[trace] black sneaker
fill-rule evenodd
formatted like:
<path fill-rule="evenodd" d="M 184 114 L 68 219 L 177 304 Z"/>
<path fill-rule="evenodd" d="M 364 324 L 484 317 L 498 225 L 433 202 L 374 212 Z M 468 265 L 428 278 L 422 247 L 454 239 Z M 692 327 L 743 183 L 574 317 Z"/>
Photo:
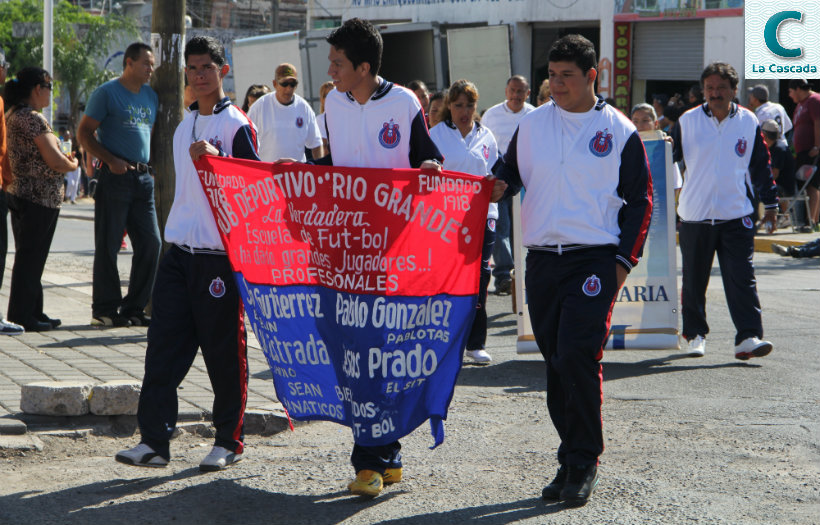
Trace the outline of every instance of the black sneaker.
<path fill-rule="evenodd" d="M 562 489 L 564 488 L 567 478 L 568 468 L 562 464 L 556 474 L 555 478 L 546 486 L 542 489 L 542 499 L 548 501 L 559 501 L 561 496 Z"/>
<path fill-rule="evenodd" d="M 126 327 L 130 325 L 129 319 L 115 312 L 116 313 L 102 314 L 98 315 L 96 314 L 92 317 L 91 326 L 106 327 Z"/>
<path fill-rule="evenodd" d="M 510 295 L 512 287 L 512 281 L 509 277 L 504 279 L 496 280 L 496 284 L 494 293 L 497 295 Z"/>
<path fill-rule="evenodd" d="M 143 312 L 137 312 L 139 313 L 123 314 L 123 317 L 127 318 L 130 322 L 132 326 L 139 326 L 148 327 L 152 319 Z"/>
<path fill-rule="evenodd" d="M 597 465 L 594 464 L 586 466 L 568 466 L 567 480 L 560 494 L 560 498 L 566 505 L 576 507 L 585 505 L 597 485 L 598 480 L 597 473 Z"/>
<path fill-rule="evenodd" d="M 58 327 L 62 325 L 61 319 L 51 318 L 45 313 L 41 313 L 40 315 L 36 316 L 37 320 L 42 322 L 49 323 L 52 327 L 56 329 Z"/>

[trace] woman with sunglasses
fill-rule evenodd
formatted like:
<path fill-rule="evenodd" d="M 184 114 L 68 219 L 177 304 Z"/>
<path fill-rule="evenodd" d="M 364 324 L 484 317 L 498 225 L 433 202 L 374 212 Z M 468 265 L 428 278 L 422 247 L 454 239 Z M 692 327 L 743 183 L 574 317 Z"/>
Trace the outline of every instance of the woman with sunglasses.
<path fill-rule="evenodd" d="M 21 325 L 28 331 L 45 331 L 59 326 L 60 320 L 49 318 L 43 311 L 43 293 L 41 278 L 55 230 L 60 207 L 64 196 L 63 182 L 64 174 L 78 168 L 78 160 L 71 155 L 62 152 L 57 138 L 41 110 L 49 105 L 52 87 L 52 78 L 46 70 L 36 67 L 27 67 L 18 72 L 16 77 L 5 84 L 5 95 L 8 111 L 6 115 L 8 154 L 13 180 L 6 190 L 16 250 L 9 296 L 8 319 Z"/>

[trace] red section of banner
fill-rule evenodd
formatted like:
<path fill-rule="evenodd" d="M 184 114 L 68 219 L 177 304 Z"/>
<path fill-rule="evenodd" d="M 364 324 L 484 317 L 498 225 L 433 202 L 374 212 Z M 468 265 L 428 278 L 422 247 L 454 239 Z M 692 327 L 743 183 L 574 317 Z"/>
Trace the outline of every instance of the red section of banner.
<path fill-rule="evenodd" d="M 273 164 L 230 158 L 204 157 L 195 164 L 233 266 L 251 283 L 279 286 L 299 284 L 315 284 L 355 293 L 419 296 L 441 294 L 470 295 L 478 292 L 480 264 L 473 264 L 480 258 L 488 205 L 493 186 L 482 178 L 455 172 L 353 168 L 296 164 Z"/>

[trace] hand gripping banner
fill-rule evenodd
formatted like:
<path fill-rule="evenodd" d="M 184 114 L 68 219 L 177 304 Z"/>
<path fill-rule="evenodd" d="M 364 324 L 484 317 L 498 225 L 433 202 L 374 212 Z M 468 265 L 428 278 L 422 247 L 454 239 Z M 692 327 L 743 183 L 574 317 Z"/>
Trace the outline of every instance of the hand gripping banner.
<path fill-rule="evenodd" d="M 368 446 L 388 444 L 408 434 L 429 418 L 436 446 L 444 440 L 443 425 L 460 368 L 467 336 L 475 313 L 484 229 L 492 184 L 482 178 L 454 172 L 352 168 L 293 164 L 272 164 L 231 158 L 205 157 L 195 164 L 238 282 L 251 325 L 271 368 L 278 398 L 294 420 L 332 420 L 352 428 L 356 443 Z"/>

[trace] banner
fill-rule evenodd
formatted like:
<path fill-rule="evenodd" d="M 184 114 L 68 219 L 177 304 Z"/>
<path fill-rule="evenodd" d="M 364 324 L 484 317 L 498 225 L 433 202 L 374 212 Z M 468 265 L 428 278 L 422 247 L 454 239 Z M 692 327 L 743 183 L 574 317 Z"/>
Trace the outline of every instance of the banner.
<path fill-rule="evenodd" d="M 678 328 L 678 303 L 676 253 L 674 176 L 671 147 L 659 131 L 641 133 L 649 162 L 653 183 L 653 209 L 650 226 L 641 261 L 630 273 L 618 293 L 611 317 L 610 333 L 605 349 L 679 349 Z M 516 306 L 518 332 L 517 353 L 539 353 L 528 314 L 523 274 L 525 266 L 526 250 L 520 243 L 520 203 L 516 202 L 513 208 L 513 225 L 515 238 Z"/>
<path fill-rule="evenodd" d="M 358 445 L 386 445 L 408 434 L 429 418 L 436 446 L 444 440 L 443 424 L 461 365 L 464 346 L 475 313 L 484 229 L 492 186 L 479 177 L 452 172 L 329 167 L 298 164 L 272 164 L 229 158 L 205 157 L 195 164 L 236 276 L 251 325 L 271 368 L 278 398 L 294 420 L 331 420 L 351 427 Z"/>

